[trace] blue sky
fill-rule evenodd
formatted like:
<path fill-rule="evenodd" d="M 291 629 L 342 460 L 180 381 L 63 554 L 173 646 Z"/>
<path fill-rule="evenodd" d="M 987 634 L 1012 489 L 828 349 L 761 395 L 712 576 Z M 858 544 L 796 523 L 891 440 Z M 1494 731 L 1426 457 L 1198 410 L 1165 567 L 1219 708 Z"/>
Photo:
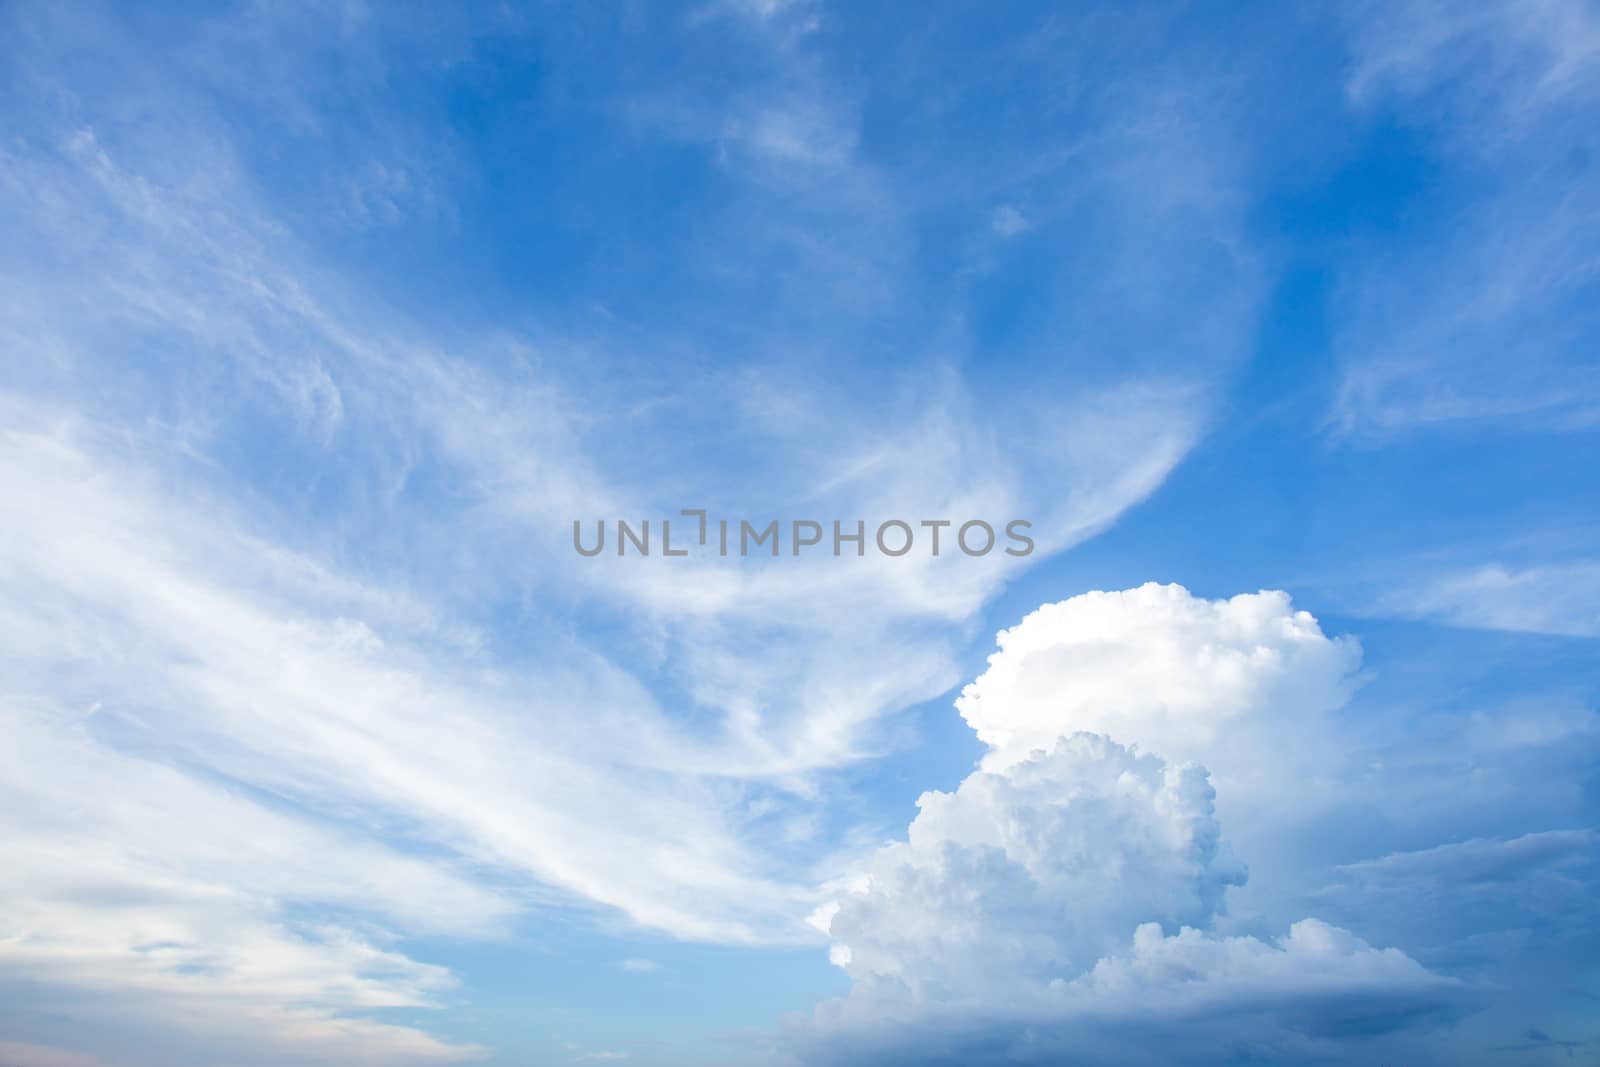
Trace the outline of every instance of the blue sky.
<path fill-rule="evenodd" d="M 1600 429 L 1600 10 L 1580 0 L 1352 3 L 1317 11 L 1264 4 L 868 5 L 742 0 L 684 5 L 0 5 L 0 664 L 0 1063 L 7 1067 L 248 1067 L 291 1064 L 1112 1064 L 1183 1063 L 1537 1064 L 1595 1057 L 1600 945 L 1600 481 L 1593 458 Z M 1029 520 L 1033 554 L 578 557 L 572 521 L 664 519 L 687 507 L 754 521 Z"/>

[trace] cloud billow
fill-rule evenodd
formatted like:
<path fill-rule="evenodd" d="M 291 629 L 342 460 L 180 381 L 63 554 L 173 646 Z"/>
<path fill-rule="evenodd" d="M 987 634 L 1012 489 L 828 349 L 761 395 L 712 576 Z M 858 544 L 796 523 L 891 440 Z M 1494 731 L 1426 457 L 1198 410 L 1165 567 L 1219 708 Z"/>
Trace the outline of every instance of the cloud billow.
<path fill-rule="evenodd" d="M 986 674 L 965 690 L 958 705 L 992 751 L 953 793 L 924 793 L 905 840 L 884 845 L 839 884 L 835 899 L 814 920 L 833 940 L 832 957 L 855 981 L 849 996 L 827 1004 L 786 1033 L 793 1053 L 805 1063 L 1167 1063 L 1180 1042 L 1186 1063 L 1337 1059 L 1372 1040 L 1449 1020 L 1474 1004 L 1475 992 L 1395 948 L 1375 947 L 1354 933 L 1309 917 L 1273 937 L 1222 933 L 1228 888 L 1245 884 L 1247 871 L 1225 840 L 1208 771 L 1195 758 L 1277 712 L 1311 716 L 1343 701 L 1359 654 L 1351 643 L 1325 637 L 1312 618 L 1276 592 L 1207 602 L 1174 585 L 1091 594 L 1040 609 L 1003 638 Z M 1043 748 L 1053 707 L 1058 737 Z M 1165 759 L 1166 737 L 1184 760 Z"/>

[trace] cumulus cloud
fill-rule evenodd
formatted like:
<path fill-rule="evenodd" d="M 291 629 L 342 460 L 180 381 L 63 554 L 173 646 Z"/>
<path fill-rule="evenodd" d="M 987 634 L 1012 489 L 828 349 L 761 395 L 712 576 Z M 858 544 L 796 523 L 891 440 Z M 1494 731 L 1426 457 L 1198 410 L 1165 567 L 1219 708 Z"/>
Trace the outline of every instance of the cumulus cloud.
<path fill-rule="evenodd" d="M 1204 923 L 1218 910 L 1226 886 L 1244 881 L 1244 870 L 1221 853 L 1212 790 L 1198 765 L 1172 766 L 1095 735 L 1077 734 L 1003 773 L 977 771 L 953 793 L 924 793 L 906 839 L 877 851 L 858 878 L 859 888 L 842 896 L 827 926 L 835 942 L 835 957 L 858 982 L 897 984 L 915 997 L 981 998 L 986 990 L 1017 982 L 1042 982 L 1089 968 L 1141 922 Z"/>
<path fill-rule="evenodd" d="M 985 766 L 1004 767 L 1074 731 L 1098 732 L 1171 759 L 1222 762 L 1225 777 L 1241 762 L 1229 758 L 1250 735 L 1284 749 L 1301 748 L 1286 735 L 1310 733 L 1319 715 L 1347 701 L 1361 652 L 1353 638 L 1328 638 L 1310 613 L 1295 610 L 1285 592 L 1269 591 L 1214 601 L 1194 596 L 1181 586 L 1150 583 L 1132 590 L 1088 593 L 1042 607 L 1000 634 L 985 671 L 962 691 L 956 707 L 990 749 Z"/>
<path fill-rule="evenodd" d="M 1168 936 L 1157 923 L 1140 924 L 1124 948 L 1081 976 L 1026 989 L 1011 989 L 981 1005 L 954 1011 L 860 995 L 826 1005 L 813 1022 L 796 1026 L 790 1035 L 802 1061 L 847 1064 L 906 1062 L 955 1065 L 980 1063 L 1169 1064 L 1180 1047 L 1184 1064 L 1338 1062 L 1372 1052 L 1374 1040 L 1428 1023 L 1448 1020 L 1474 1004 L 1474 995 L 1460 981 L 1434 974 L 1397 949 L 1376 949 L 1348 932 L 1311 918 L 1295 923 L 1283 938 L 1221 937 L 1188 927 Z"/>
<path fill-rule="evenodd" d="M 1176 586 L 1147 585 L 1131 591 L 1089 594 L 1044 607 L 1000 636 L 1001 649 L 957 705 L 992 751 L 955 791 L 924 793 L 905 839 L 882 846 L 840 884 L 834 900 L 813 918 L 833 939 L 832 957 L 855 981 L 851 993 L 790 1030 L 791 1046 L 804 1063 L 1057 1061 L 1070 1048 L 1073 1063 L 1170 1062 L 1172 1041 L 1183 1040 L 1186 1062 L 1224 1062 L 1252 1056 L 1287 1062 L 1324 1056 L 1333 1048 L 1452 1017 L 1470 1004 L 1470 990 L 1395 948 L 1375 948 L 1353 933 L 1311 917 L 1293 923 L 1279 939 L 1223 934 L 1227 890 L 1246 883 L 1246 871 L 1224 839 L 1208 771 L 1192 757 L 1231 748 L 1243 725 L 1265 720 L 1301 726 L 1345 699 L 1359 652 L 1353 642 L 1325 637 L 1316 621 L 1276 591 L 1207 602 Z"/>
<path fill-rule="evenodd" d="M 1254 937 L 1217 937 L 1189 927 L 1166 937 L 1156 923 L 1143 924 L 1135 931 L 1131 952 L 1100 961 L 1090 973 L 1057 989 L 1088 1011 L 1114 1004 L 1137 1005 L 1134 1014 L 1150 1013 L 1187 1026 L 1197 1019 L 1239 1009 L 1288 1014 L 1277 1026 L 1316 1038 L 1404 1028 L 1417 1016 L 1445 1012 L 1463 1002 L 1460 982 L 1433 974 L 1397 948 L 1377 949 L 1350 933 L 1314 918 L 1294 923 L 1285 937 L 1270 943 Z"/>

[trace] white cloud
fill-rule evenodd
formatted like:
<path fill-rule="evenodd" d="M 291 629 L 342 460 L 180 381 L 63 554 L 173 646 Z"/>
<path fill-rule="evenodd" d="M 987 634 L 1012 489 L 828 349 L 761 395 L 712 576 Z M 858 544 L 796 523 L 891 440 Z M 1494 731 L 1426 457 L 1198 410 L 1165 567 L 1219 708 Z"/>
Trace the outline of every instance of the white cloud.
<path fill-rule="evenodd" d="M 1485 629 L 1587 637 L 1600 636 L 1600 562 L 1583 561 L 1515 569 L 1493 564 L 1438 575 L 1424 583 L 1384 596 L 1377 605 L 1380 611 L 1409 617 L 1434 619 L 1451 625 Z"/>
<path fill-rule="evenodd" d="M 960 623 L 970 618 L 1011 579 L 1038 559 L 1077 544 L 1154 490 L 1185 454 L 1198 433 L 1190 392 L 1153 383 L 1075 397 L 1070 413 L 1018 404 L 1011 412 L 1011 445 L 998 439 L 959 382 L 919 388 L 917 400 L 889 418 L 829 406 L 787 421 L 770 443 L 818 472 L 812 484 L 795 489 L 794 497 L 807 515 L 925 518 L 965 515 L 1027 516 L 1033 523 L 1037 554 L 1023 561 L 997 553 L 975 560 L 948 551 L 939 557 L 785 560 L 772 564 L 692 558 L 675 567 L 620 566 L 585 569 L 583 583 L 656 619 L 685 667 L 697 702 L 726 710 L 729 730 L 719 745 L 700 738 L 693 750 L 662 752 L 676 764 L 734 776 L 797 774 L 861 757 L 874 723 L 886 713 L 934 696 L 954 684 Z M 768 654 L 775 645 L 789 650 L 782 658 Z"/>
<path fill-rule="evenodd" d="M 99 1016 L 227 1042 L 247 1036 L 263 1053 L 309 1061 L 427 1063 L 470 1058 L 479 1050 L 369 1016 L 375 1008 L 432 1007 L 454 976 L 390 948 L 394 935 L 494 936 L 527 906 L 607 905 L 634 921 L 687 937 L 732 941 L 794 938 L 810 894 L 768 878 L 724 811 L 725 797 L 691 778 L 621 770 L 566 708 L 592 700 L 591 727 L 648 707 L 634 690 L 590 669 L 581 685 L 554 666 L 538 677 L 556 687 L 548 714 L 529 716 L 525 684 L 485 673 L 470 654 L 425 640 L 439 631 L 409 600 L 328 572 L 233 526 L 227 507 L 172 501 L 140 470 L 106 456 L 95 428 L 15 408 L 0 441 L 1 522 L 16 535 L 0 540 L 0 630 L 6 688 L 0 695 L 0 820 L 9 848 L 0 883 L 0 975 L 88 1001 Z"/>
<path fill-rule="evenodd" d="M 1352 72 L 1347 90 L 1361 118 L 1414 129 L 1437 188 L 1467 191 L 1440 200 L 1447 217 L 1387 242 L 1379 253 L 1363 243 L 1361 261 L 1350 264 L 1342 288 L 1338 345 L 1345 364 L 1331 419 L 1342 432 L 1375 436 L 1466 421 L 1512 421 L 1542 430 L 1587 431 L 1600 424 L 1600 394 L 1593 371 L 1592 338 L 1597 325 L 1597 200 L 1595 124 L 1588 119 L 1600 101 L 1600 19 L 1584 0 L 1491 0 L 1466 6 L 1433 0 L 1408 0 L 1351 7 Z"/>
<path fill-rule="evenodd" d="M 1435 891 L 1486 883 L 1502 883 L 1522 878 L 1546 868 L 1590 862 L 1600 853 L 1600 831 L 1586 829 L 1532 833 L 1508 840 L 1474 839 L 1411 852 L 1394 853 L 1372 860 L 1340 866 L 1336 872 L 1351 879 L 1381 884 L 1396 889 L 1428 889 Z"/>
<path fill-rule="evenodd" d="M 1079 976 L 1030 987 L 1012 987 L 983 1004 L 909 1006 L 868 995 L 826 1005 L 813 1025 L 794 1028 L 789 1037 L 803 1062 L 851 1065 L 905 1063 L 943 1065 L 1001 1062 L 1075 1063 L 1088 1067 L 1168 1064 L 1179 1047 L 1185 1064 L 1228 1064 L 1256 1058 L 1278 1063 L 1362 1062 L 1381 1053 L 1362 1045 L 1452 1020 L 1475 1003 L 1464 984 L 1432 973 L 1396 949 L 1376 949 L 1343 930 L 1309 918 L 1294 924 L 1280 940 L 1218 936 L 1188 927 L 1167 936 L 1157 923 L 1142 924 L 1116 951 Z"/>
<path fill-rule="evenodd" d="M 1246 873 L 1224 842 L 1208 775 L 1195 756 L 1234 752 L 1240 738 L 1262 738 L 1258 719 L 1281 719 L 1288 737 L 1346 698 L 1358 651 L 1353 642 L 1330 640 L 1280 592 L 1205 602 L 1174 586 L 1149 585 L 1120 593 L 1091 593 L 1043 608 L 1000 636 L 1001 649 L 957 703 L 992 751 L 954 793 L 924 793 L 904 841 L 883 846 L 836 883 L 833 901 L 812 918 L 833 939 L 832 957 L 856 982 L 847 998 L 827 1005 L 788 1035 L 801 1060 L 822 1063 L 1045 1061 L 1067 1049 L 1084 1064 L 1162 1062 L 1181 1033 L 1189 1062 L 1227 1062 L 1250 1050 L 1271 1049 L 1285 1062 L 1314 1057 L 1346 1038 L 1396 1032 L 1451 1017 L 1467 1003 L 1461 983 L 1432 973 L 1398 949 L 1378 949 L 1315 918 L 1294 923 L 1280 942 L 1217 933 L 1229 887 L 1244 884 Z M 1294 808 L 1293 785 L 1281 777 L 1274 801 Z"/>
<path fill-rule="evenodd" d="M 1000 205 L 991 212 L 991 226 L 995 233 L 1002 237 L 1013 237 L 1032 228 L 1032 223 L 1013 205 Z"/>
<path fill-rule="evenodd" d="M 1097 732 L 1172 760 L 1201 760 L 1229 775 L 1248 773 L 1240 764 L 1256 752 L 1240 748 L 1248 737 L 1291 739 L 1314 729 L 1319 715 L 1347 701 L 1361 653 L 1353 638 L 1327 638 L 1311 614 L 1294 610 L 1286 593 L 1265 592 L 1212 601 L 1196 597 L 1180 586 L 1149 584 L 1128 591 L 1087 593 L 1040 608 L 1000 635 L 986 670 L 963 690 L 955 705 L 990 751 L 984 765 L 1001 768 L 1075 730 Z"/>
<path fill-rule="evenodd" d="M 775 106 L 756 111 L 725 127 L 723 135 L 727 140 L 736 142 L 773 164 L 825 168 L 837 167 L 847 163 L 855 147 L 853 131 L 841 130 L 834 124 L 833 117 L 809 104 L 794 104 L 786 107 Z"/>
<path fill-rule="evenodd" d="M 1079 733 L 1059 741 L 1051 750 L 998 772 L 978 771 L 951 793 L 924 793 L 905 842 L 885 846 L 851 877 L 858 887 L 840 896 L 827 926 L 845 970 L 860 983 L 901 985 L 915 998 L 966 999 L 1002 996 L 1009 986 L 1080 973 L 1118 945 L 1140 922 L 1161 921 L 1175 926 L 1206 923 L 1220 906 L 1225 886 L 1244 881 L 1243 868 L 1222 855 L 1210 788 L 1201 767 L 1173 767 L 1095 735 Z"/>
<path fill-rule="evenodd" d="M 1241 1001 L 1269 1012 L 1325 996 L 1331 1003 L 1354 994 L 1375 1001 L 1369 1022 L 1390 1018 L 1395 1025 L 1408 1025 L 1415 995 L 1440 1007 L 1452 1000 L 1461 983 L 1431 973 L 1397 949 L 1375 949 L 1350 933 L 1312 918 L 1293 923 L 1286 937 L 1271 944 L 1252 937 L 1216 937 L 1191 928 L 1167 937 L 1156 923 L 1143 924 L 1135 931 L 1131 953 L 1102 960 L 1075 984 L 1077 994 L 1089 1002 L 1137 1004 L 1139 1012 L 1183 1022 L 1239 1008 Z M 1323 1025 L 1334 1029 L 1348 1021 L 1334 1014 Z M 1315 1020 L 1307 1020 L 1311 1032 L 1324 1028 Z"/>
<path fill-rule="evenodd" d="M 620 962 L 619 966 L 624 972 L 639 974 L 652 973 L 660 970 L 660 964 L 651 959 L 634 957 L 626 959 Z"/>
<path fill-rule="evenodd" d="M 632 407 L 661 399 L 572 382 L 559 360 L 522 341 L 495 341 L 482 359 L 451 358 L 412 316 L 366 299 L 326 273 L 259 203 L 225 140 L 182 144 L 196 174 L 179 185 L 146 176 L 167 154 L 137 138 L 111 152 L 91 128 L 77 127 L 64 150 L 17 155 L 15 184 L 0 191 L 40 247 L 72 249 L 90 217 L 97 241 L 92 263 L 71 262 L 74 292 L 97 293 L 91 314 L 38 286 L 38 264 L 16 271 L 23 292 L 8 326 L 22 336 L 48 339 L 65 353 L 61 382 L 123 373 L 113 354 L 130 342 L 219 356 L 197 383 L 173 382 L 171 395 L 143 396 L 152 383 L 137 379 L 89 412 L 112 425 L 178 417 L 177 438 L 202 457 L 227 440 L 227 419 L 279 417 L 314 476 L 338 482 L 355 505 L 339 515 L 354 535 L 381 542 L 396 532 L 376 515 L 402 515 L 405 532 L 437 558 L 401 562 L 440 615 L 469 614 L 507 585 L 540 598 L 592 596 L 600 608 L 636 620 L 635 635 L 679 662 L 680 701 L 720 712 L 721 730 L 681 745 L 638 746 L 660 766 L 742 778 L 802 775 L 878 752 L 874 727 L 885 715 L 938 694 L 955 681 L 959 627 L 1022 568 L 1099 532 L 1156 489 L 1201 435 L 1204 397 L 1183 381 L 1151 373 L 1075 392 L 1063 401 L 1016 398 L 998 419 L 956 373 L 906 372 L 895 398 L 864 406 L 847 389 L 715 374 L 684 387 L 714 408 L 766 387 L 812 417 L 786 423 L 747 415 L 736 427 L 752 460 L 746 470 L 679 470 L 671 481 L 646 477 L 636 451 L 620 464 L 601 461 Z M 709 559 L 573 567 L 568 533 L 574 516 L 674 515 L 708 479 L 720 485 L 726 514 L 777 517 L 1031 518 L 1039 548 L 1031 560 L 785 561 L 775 567 Z M 736 125 L 804 156 L 832 136 L 823 115 L 775 106 L 767 117 Z M 444 514 L 418 514 L 403 493 L 417 463 L 441 464 L 461 495 Z M 592 339 L 546 338 L 544 347 L 587 349 Z M 663 456 L 675 455 L 668 430 L 649 428 Z M 764 653 L 777 642 L 795 653 L 778 659 Z M 257 399 L 262 384 L 281 412 Z"/>
<path fill-rule="evenodd" d="M 1504 134 L 1495 126 L 1529 118 L 1529 111 L 1595 90 L 1593 74 L 1600 61 L 1600 18 L 1582 0 L 1491 0 L 1465 9 L 1441 0 L 1409 0 L 1403 3 L 1365 6 L 1353 27 L 1358 56 L 1347 88 L 1361 102 L 1386 91 L 1416 96 L 1439 91 L 1477 93 L 1495 125 L 1459 132 L 1460 137 L 1493 138 Z"/>
<path fill-rule="evenodd" d="M 544 660 L 539 675 L 511 680 L 486 673 L 469 658 L 426 647 L 381 617 L 357 623 L 335 597 L 289 596 L 262 579 L 252 540 L 234 533 L 220 509 L 198 523 L 187 510 L 139 487 L 140 475 L 58 436 L 13 431 L 0 440 L 0 481 L 27 512 L 6 517 L 23 533 L 0 548 L 0 575 L 13 603 L 36 605 L 29 617 L 0 612 L 13 654 L 37 657 L 13 676 L 47 689 L 62 671 L 77 671 L 76 693 L 116 705 L 125 719 L 155 719 L 134 735 L 181 751 L 205 767 L 324 810 L 384 815 L 477 863 L 520 872 L 564 893 L 617 907 L 640 922 L 692 937 L 741 941 L 781 936 L 801 895 L 755 874 L 716 793 L 689 778 L 619 770 L 627 753 L 608 747 L 607 735 L 647 737 L 662 729 L 653 706 L 636 688 L 598 668 L 581 672 Z M 528 713 L 536 680 L 554 690 Z M 595 704 L 585 730 L 574 709 Z M 96 657 L 96 647 L 119 647 L 117 657 Z"/>
<path fill-rule="evenodd" d="M 1433 973 L 1396 948 L 1376 949 L 1346 931 L 1312 918 L 1294 923 L 1281 941 L 1217 934 L 1185 923 L 1212 924 L 1227 883 L 1240 880 L 1238 869 L 1216 860 L 1217 830 L 1200 768 L 1171 769 L 1088 734 L 1063 741 L 1055 753 L 1009 769 L 1036 789 L 1030 796 L 996 785 L 994 775 L 979 771 L 952 797 L 929 794 L 905 844 L 887 845 L 858 874 L 859 888 L 841 895 L 837 910 L 819 917 L 839 941 L 835 958 L 857 981 L 847 998 L 822 1005 L 813 1020 L 793 1023 L 786 1035 L 790 1050 L 806 1063 L 963 1063 L 1018 1060 L 1048 1062 L 1067 1051 L 1084 1064 L 1168 1063 L 1175 1042 L 1183 1042 L 1186 1063 L 1225 1063 L 1268 1048 L 1276 1062 L 1316 1061 L 1364 1040 L 1449 1021 L 1475 1002 L 1462 982 Z M 990 795 L 1011 792 L 1007 802 L 990 803 Z"/>

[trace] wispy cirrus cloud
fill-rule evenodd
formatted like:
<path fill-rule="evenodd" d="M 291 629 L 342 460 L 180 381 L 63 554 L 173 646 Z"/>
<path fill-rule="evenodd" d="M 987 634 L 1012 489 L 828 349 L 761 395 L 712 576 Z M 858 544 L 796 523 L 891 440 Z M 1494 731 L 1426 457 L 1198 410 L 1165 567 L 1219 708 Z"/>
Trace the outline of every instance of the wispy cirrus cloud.
<path fill-rule="evenodd" d="M 1600 415 L 1594 372 L 1595 295 L 1600 266 L 1596 259 L 1593 109 L 1600 98 L 1600 20 L 1583 0 L 1509 0 L 1470 7 L 1423 1 L 1361 9 L 1350 21 L 1354 60 L 1347 92 L 1369 121 L 1391 123 L 1411 132 L 1442 178 L 1417 222 L 1351 267 L 1342 297 L 1344 370 L 1331 418 L 1343 432 L 1376 437 L 1409 429 L 1495 422 L 1568 432 L 1593 430 Z"/>
<path fill-rule="evenodd" d="M 769 830 L 794 824 L 796 797 L 819 797 L 811 778 L 880 750 L 883 718 L 950 685 L 964 626 L 1017 570 L 993 560 L 892 568 L 686 561 L 681 569 L 574 568 L 566 540 L 573 517 L 660 514 L 700 503 L 754 516 L 803 504 L 824 516 L 1033 517 L 1044 556 L 1100 531 L 1161 484 L 1203 431 L 1201 393 L 1180 375 L 1096 381 L 1060 405 L 1021 398 L 998 409 L 954 365 L 930 387 L 906 370 L 891 430 L 846 388 L 767 363 L 734 378 L 686 364 L 708 407 L 663 406 L 660 381 L 599 387 L 574 352 L 617 368 L 635 359 L 627 330 L 454 332 L 351 284 L 260 185 L 229 114 L 230 71 L 213 64 L 67 92 L 49 57 L 73 30 L 50 16 L 12 12 L 26 30 L 10 39 L 36 107 L 7 153 L 0 199 L 18 237 L 0 257 L 10 292 L 0 329 L 24 358 L 6 365 L 7 427 L 0 451 L 11 536 L 0 551 L 9 731 L 19 739 L 4 781 L 22 847 L 4 889 L 12 920 L 0 966 L 108 1014 L 206 1048 L 249 1034 L 265 1060 L 432 1062 L 479 1055 L 476 1044 L 431 1034 L 425 1014 L 449 998 L 457 977 L 408 940 L 500 937 L 532 909 L 559 909 L 600 926 L 647 927 L 687 939 L 762 944 L 808 938 L 814 869 L 834 843 Z M 857 166 L 847 113 L 788 110 L 718 128 L 770 162 L 839 169 Z M 760 461 L 733 472 L 698 447 L 727 409 L 741 412 L 730 439 Z M 96 47 L 107 69 L 142 70 L 135 44 L 97 23 Z M 286 123 L 317 125 L 288 75 L 271 79 Z M 620 426 L 677 444 L 645 457 L 613 445 Z M 782 424 L 761 414 L 757 397 L 778 393 L 812 420 Z M 669 671 L 617 667 L 653 644 Z M 831 203 L 816 189 L 825 218 L 847 218 L 865 202 Z M 593 639 L 577 621 L 603 623 L 616 645 Z"/>
<path fill-rule="evenodd" d="M 1493 564 L 1448 570 L 1422 581 L 1397 589 L 1381 598 L 1376 608 L 1381 613 L 1435 620 L 1453 626 L 1580 637 L 1600 636 L 1600 565 L 1587 560 L 1568 563 L 1514 567 Z"/>

